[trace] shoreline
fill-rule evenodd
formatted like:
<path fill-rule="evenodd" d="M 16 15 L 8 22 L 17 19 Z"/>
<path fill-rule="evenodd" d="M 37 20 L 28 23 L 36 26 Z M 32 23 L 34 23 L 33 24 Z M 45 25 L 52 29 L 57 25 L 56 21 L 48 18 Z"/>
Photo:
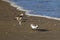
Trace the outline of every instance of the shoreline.
<path fill-rule="evenodd" d="M 51 17 L 47 16 L 42 16 L 40 15 L 28 14 L 29 13 L 25 14 L 29 16 L 41 17 L 49 19 L 58 20 L 60 20 L 60 18 Z"/>
<path fill-rule="evenodd" d="M 47 16 L 38 15 L 30 14 L 28 13 L 32 11 L 30 10 L 26 10 L 21 7 L 17 5 L 13 2 L 8 1 L 10 0 L 5 1 L 7 0 L 1 0 L 7 2 L 12 6 L 16 8 L 16 10 L 23 11 L 25 12 L 25 15 L 30 16 L 40 17 L 44 17 L 44 18 L 56 20 L 60 20 L 60 18 L 53 17 Z"/>
<path fill-rule="evenodd" d="M 54 20 L 50 19 L 52 20 L 45 18 L 40 17 L 28 16 L 26 15 L 24 16 L 25 22 L 22 22 L 22 25 L 19 25 L 17 20 L 13 19 L 17 16 L 15 15 L 19 15 L 20 13 L 24 13 L 25 15 L 25 12 L 17 10 L 15 9 L 17 8 L 12 7 L 9 3 L 2 1 L 0 1 L 0 40 L 50 40 L 48 39 L 53 40 L 60 40 L 60 21 Z M 31 23 L 36 24 L 38 25 L 40 29 L 45 29 L 49 31 L 39 31 L 39 32 L 37 31 L 33 31 L 30 26 L 30 24 L 33 24 Z"/>
<path fill-rule="evenodd" d="M 30 29 L 30 24 L 36 24 L 39 25 L 39 28 L 42 28 L 43 29 L 53 30 L 54 31 L 54 30 L 60 30 L 60 21 L 58 20 L 49 19 L 44 17 L 40 17 L 39 16 L 38 17 L 34 15 L 33 17 L 32 15 L 25 15 L 25 12 L 20 10 L 20 11 L 16 9 L 15 7 L 12 7 L 8 2 L 1 1 L 1 4 L 0 5 L 2 6 L 0 7 L 1 9 L 0 9 L 1 10 L 1 20 L 14 21 L 14 22 L 12 22 L 13 24 L 12 25 L 14 25 L 15 24 L 16 25 L 17 24 L 17 25 L 20 25 L 18 23 L 17 20 L 15 20 L 15 17 L 20 14 L 23 13 L 25 16 L 24 17 L 25 20 L 22 20 L 26 22 L 23 22 L 21 26 L 18 27 L 22 27 L 21 30 L 29 32 L 29 29 L 30 31 L 33 31 Z M 27 30 L 25 30 L 25 26 Z M 5 4 L 5 3 L 7 3 Z M 4 18 L 2 19 L 2 18 Z M 8 19 L 10 19 L 8 20 Z M 4 11 L 3 10 L 4 10 Z M 9 23 L 9 22 L 8 22 Z M 5 24 L 4 24 L 5 25 Z M 17 26 L 16 26 L 17 27 Z M 28 30 L 28 31 L 27 31 Z"/>

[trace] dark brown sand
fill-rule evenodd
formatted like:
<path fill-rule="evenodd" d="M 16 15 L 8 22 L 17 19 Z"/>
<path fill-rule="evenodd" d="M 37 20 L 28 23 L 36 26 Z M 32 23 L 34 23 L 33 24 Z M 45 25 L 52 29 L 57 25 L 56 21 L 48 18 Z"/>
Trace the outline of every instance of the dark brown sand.
<path fill-rule="evenodd" d="M 25 14 L 24 19 L 25 20 L 21 20 L 25 22 L 22 22 L 22 25 L 19 25 L 17 21 L 16 19 L 15 21 L 15 17 L 21 13 L 25 13 L 25 12 L 17 10 L 15 10 L 17 9 L 9 5 L 11 4 L 4 2 L 0 0 L 0 40 L 60 40 L 60 21 L 50 19 L 39 17 L 35 17 L 31 16 L 30 18 L 30 16 L 26 16 Z M 30 25 L 31 23 L 36 24 L 38 24 L 40 29 L 45 29 L 49 31 L 33 31 L 30 27 Z"/>

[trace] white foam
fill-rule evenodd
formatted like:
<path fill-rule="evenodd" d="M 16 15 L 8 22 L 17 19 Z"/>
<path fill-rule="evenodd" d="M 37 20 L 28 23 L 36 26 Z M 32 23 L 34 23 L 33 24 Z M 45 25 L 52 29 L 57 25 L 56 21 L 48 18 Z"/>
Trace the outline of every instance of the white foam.
<path fill-rule="evenodd" d="M 34 10 L 29 10 L 23 9 L 23 7 L 17 5 L 16 3 L 9 0 L 1 0 L 9 3 L 11 3 L 9 4 L 17 9 L 17 10 L 24 11 L 27 13 L 31 12 L 32 11 Z"/>
<path fill-rule="evenodd" d="M 29 13 L 33 10 L 27 10 L 23 9 L 23 7 L 17 5 L 13 2 L 12 2 L 9 0 L 1 0 L 9 3 L 10 3 L 10 5 L 16 8 L 18 9 L 16 10 L 21 10 L 27 12 L 25 14 L 29 16 L 33 16 L 40 17 L 44 17 L 50 19 L 60 20 L 60 18 L 51 17 L 47 16 L 37 15 L 31 14 Z"/>
<path fill-rule="evenodd" d="M 47 16 L 37 15 L 27 13 L 26 15 L 31 16 L 42 17 L 50 19 L 60 20 L 60 18 L 51 17 Z"/>
<path fill-rule="evenodd" d="M 30 11 L 28 10 L 22 9 L 24 8 L 17 5 L 17 4 L 9 0 L 1 0 L 9 3 L 10 3 L 10 5 L 18 9 L 19 10 L 26 11 Z"/>

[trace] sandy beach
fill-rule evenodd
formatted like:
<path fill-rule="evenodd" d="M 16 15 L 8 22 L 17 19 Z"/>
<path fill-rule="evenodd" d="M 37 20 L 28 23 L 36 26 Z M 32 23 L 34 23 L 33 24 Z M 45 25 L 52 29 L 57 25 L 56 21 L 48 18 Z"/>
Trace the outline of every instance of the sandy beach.
<path fill-rule="evenodd" d="M 0 40 L 60 40 L 60 35 L 59 37 L 60 33 L 60 20 L 48 19 L 49 18 L 39 17 L 31 16 L 25 15 L 25 12 L 23 11 L 18 10 L 10 5 L 9 3 L 5 2 L 0 0 Z M 45 29 L 49 31 L 44 32 L 46 31 L 42 32 L 44 31 L 33 31 L 30 26 L 30 24 L 35 24 L 39 25 L 40 30 L 41 29 Z M 15 17 L 20 14 L 23 13 L 24 15 L 23 19 L 24 18 L 25 19 L 21 21 L 23 21 L 22 24 L 23 25 L 19 25 L 17 20 L 15 20 Z"/>

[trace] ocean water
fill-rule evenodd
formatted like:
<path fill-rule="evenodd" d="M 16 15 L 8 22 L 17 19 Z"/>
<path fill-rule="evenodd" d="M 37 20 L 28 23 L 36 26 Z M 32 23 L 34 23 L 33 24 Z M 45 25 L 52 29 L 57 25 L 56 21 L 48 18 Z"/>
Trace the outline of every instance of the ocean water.
<path fill-rule="evenodd" d="M 20 8 L 21 9 L 30 11 L 29 14 L 37 15 L 38 17 L 38 15 L 51 17 L 55 18 L 59 18 L 60 20 L 60 0 L 10 0 L 11 3 L 15 3 L 16 6 L 17 4 Z M 19 9 L 19 8 L 18 7 L 18 9 Z"/>

